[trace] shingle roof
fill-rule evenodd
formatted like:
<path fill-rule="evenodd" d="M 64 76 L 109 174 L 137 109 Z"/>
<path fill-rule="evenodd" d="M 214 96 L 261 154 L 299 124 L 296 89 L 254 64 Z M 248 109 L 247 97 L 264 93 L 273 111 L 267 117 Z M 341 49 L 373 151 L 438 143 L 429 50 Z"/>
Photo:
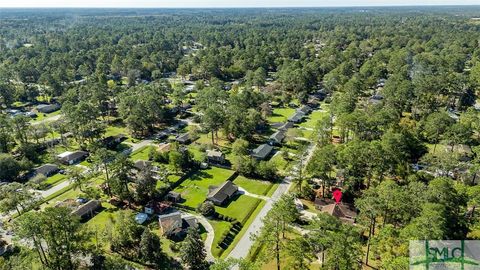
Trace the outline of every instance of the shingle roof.
<path fill-rule="evenodd" d="M 286 121 L 288 122 L 286 122 L 281 126 L 277 129 L 285 131 L 290 128 L 294 128 L 292 127 L 294 126 L 292 122 Z"/>
<path fill-rule="evenodd" d="M 58 171 L 58 166 L 54 164 L 45 164 L 35 169 L 35 173 L 38 174 L 42 174 L 46 176 L 47 176 L 52 173 Z"/>
<path fill-rule="evenodd" d="M 270 154 L 273 149 L 273 146 L 267 144 L 263 144 L 253 150 L 252 156 L 259 159 L 264 159 Z"/>
<path fill-rule="evenodd" d="M 215 157 L 219 158 L 223 156 L 223 153 L 221 151 L 215 150 L 207 150 L 207 156 L 210 157 Z"/>
<path fill-rule="evenodd" d="M 270 136 L 270 140 L 272 140 L 276 142 L 277 143 L 281 143 L 285 137 L 284 131 L 280 131 L 282 130 L 276 132 Z"/>
<path fill-rule="evenodd" d="M 79 217 L 83 217 L 88 214 L 93 213 L 91 212 L 95 211 L 101 207 L 101 202 L 98 200 L 92 200 L 82 205 L 72 212 L 72 214 L 78 215 Z"/>
<path fill-rule="evenodd" d="M 67 152 L 63 153 L 58 156 L 62 161 L 67 162 L 74 160 L 76 160 L 87 156 L 88 154 L 88 152 L 82 151 L 77 151 L 73 152 Z"/>
<path fill-rule="evenodd" d="M 239 188 L 230 181 L 226 181 L 221 185 L 210 192 L 207 198 L 216 200 L 220 202 L 222 202 L 226 199 L 232 196 L 238 189 Z"/>
<path fill-rule="evenodd" d="M 288 120 L 288 121 L 293 122 L 298 122 L 302 120 L 305 116 L 305 114 L 300 111 L 296 111 Z"/>
<path fill-rule="evenodd" d="M 142 170 L 151 165 L 152 163 L 151 161 L 139 160 L 134 163 L 134 167 L 138 169 L 138 170 Z"/>
<path fill-rule="evenodd" d="M 356 212 L 349 208 L 349 206 L 342 204 L 333 203 L 325 206 L 321 209 L 322 212 L 327 213 L 338 218 L 343 219 L 355 219 L 357 215 Z"/>

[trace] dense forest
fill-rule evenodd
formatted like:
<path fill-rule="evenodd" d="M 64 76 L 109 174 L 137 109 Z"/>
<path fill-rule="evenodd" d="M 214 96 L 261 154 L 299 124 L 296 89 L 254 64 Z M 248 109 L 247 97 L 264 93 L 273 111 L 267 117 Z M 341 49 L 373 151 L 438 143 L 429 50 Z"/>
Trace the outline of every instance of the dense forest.
<path fill-rule="evenodd" d="M 0 269 L 119 269 L 127 264 L 135 268 L 172 269 L 229 269 L 233 264 L 242 269 L 397 269 L 408 269 L 408 241 L 430 239 L 480 239 L 480 220 L 475 208 L 480 201 L 479 173 L 480 162 L 480 7 L 403 7 L 398 8 L 262 9 L 91 9 L 0 10 L 0 184 L 0 207 L 7 227 L 21 243 L 0 259 Z M 172 183 L 171 177 L 178 176 L 183 181 L 197 172 L 211 149 L 226 151 L 230 169 L 240 176 L 277 184 L 291 179 L 292 186 L 263 219 L 263 229 L 256 235 L 250 256 L 243 260 L 227 259 L 226 247 L 216 255 L 218 261 L 206 263 L 201 236 L 194 230 L 189 230 L 185 240 L 165 251 L 163 236 L 157 236 L 154 225 L 140 226 L 133 222 L 131 208 L 162 198 L 182 183 Z M 74 218 L 66 208 L 44 206 L 58 193 L 38 196 L 33 190 L 46 190 L 45 177 L 31 177 L 32 170 L 44 164 L 54 163 L 56 154 L 69 150 L 79 150 L 91 153 L 87 163 L 81 163 L 82 172 L 67 167 L 68 187 L 86 196 L 106 201 L 114 197 L 127 203 L 109 230 L 108 244 L 101 244 L 88 222 Z M 180 119 L 188 119 L 186 133 L 192 138 L 200 138 L 195 147 L 183 147 L 172 141 L 169 152 L 151 151 L 147 157 L 164 171 L 161 188 L 149 172 L 130 173 L 134 165 L 123 149 L 110 149 L 106 141 L 122 133 L 133 147 L 150 141 L 177 124 Z M 320 106 L 323 114 L 309 127 L 296 125 L 285 132 L 286 146 L 275 146 L 283 163 L 250 158 L 250 150 L 262 144 L 274 132 L 278 112 L 313 104 Z M 336 188 L 342 190 L 344 203 L 351 205 L 357 215 L 353 226 L 313 208 L 314 218 L 305 221 L 295 209 L 294 201 L 300 199 L 304 204 L 330 198 Z M 219 208 L 203 202 L 197 209 L 180 204 L 175 207 L 209 216 Z M 40 113 L 39 104 L 62 106 L 57 113 Z M 64 236 L 66 245 L 59 244 L 56 234 Z M 0 247 L 7 244 L 0 236 Z"/>

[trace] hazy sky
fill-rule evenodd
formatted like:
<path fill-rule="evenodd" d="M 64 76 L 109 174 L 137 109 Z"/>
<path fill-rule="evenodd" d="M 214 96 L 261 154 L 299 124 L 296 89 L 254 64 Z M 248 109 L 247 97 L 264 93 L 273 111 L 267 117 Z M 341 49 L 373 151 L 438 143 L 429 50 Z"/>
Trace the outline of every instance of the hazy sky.
<path fill-rule="evenodd" d="M 0 0 L 0 7 L 269 7 L 302 6 L 367 6 L 390 5 L 480 5 L 480 0 Z"/>

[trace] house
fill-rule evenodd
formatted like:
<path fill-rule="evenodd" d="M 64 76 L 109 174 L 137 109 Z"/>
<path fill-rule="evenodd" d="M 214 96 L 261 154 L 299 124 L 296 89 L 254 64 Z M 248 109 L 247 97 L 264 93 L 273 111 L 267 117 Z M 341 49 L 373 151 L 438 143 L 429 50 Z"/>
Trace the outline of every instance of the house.
<path fill-rule="evenodd" d="M 137 160 L 134 164 L 134 166 L 137 170 L 141 171 L 145 170 L 145 169 L 150 167 L 151 169 L 152 165 L 152 162 L 150 161 L 141 160 Z"/>
<path fill-rule="evenodd" d="M 270 136 L 269 140 L 269 144 L 272 145 L 280 145 L 284 139 L 285 137 L 285 132 L 281 130 L 277 131 L 275 133 Z"/>
<path fill-rule="evenodd" d="M 135 217 L 135 219 L 136 223 L 141 225 L 141 224 L 145 223 L 148 219 L 148 214 L 144 213 L 138 213 Z"/>
<path fill-rule="evenodd" d="M 60 104 L 56 103 L 52 103 L 54 104 L 41 104 L 36 107 L 36 109 L 38 112 L 45 113 L 50 113 L 59 110 L 61 108 Z"/>
<path fill-rule="evenodd" d="M 332 203 L 322 207 L 320 210 L 321 212 L 326 213 L 339 219 L 343 222 L 349 223 L 351 224 L 355 223 L 355 221 L 357 214 L 353 207 L 348 204 L 340 203 Z"/>
<path fill-rule="evenodd" d="M 183 222 L 182 220 L 181 213 L 177 211 L 175 212 L 159 216 L 159 223 L 161 231 L 162 234 L 168 236 L 174 234 L 177 230 L 181 230 Z"/>
<path fill-rule="evenodd" d="M 163 143 L 159 145 L 158 150 L 158 151 L 162 153 L 169 152 L 171 149 L 171 144 L 169 143 Z"/>
<path fill-rule="evenodd" d="M 216 150 L 207 150 L 207 161 L 210 163 L 223 164 L 225 161 L 225 154 L 220 151 Z"/>
<path fill-rule="evenodd" d="M 197 218 L 191 215 L 186 215 L 182 217 L 184 223 L 182 227 L 187 228 L 198 228 L 198 223 Z"/>
<path fill-rule="evenodd" d="M 179 143 L 182 144 L 190 144 L 193 140 L 193 139 L 189 133 L 184 133 L 179 135 L 178 135 L 175 140 Z"/>
<path fill-rule="evenodd" d="M 305 116 L 306 115 L 302 112 L 297 110 L 293 115 L 288 118 L 288 121 L 294 123 L 298 123 L 302 122 Z"/>
<path fill-rule="evenodd" d="M 264 160 L 270 155 L 273 150 L 273 146 L 272 146 L 268 144 L 262 144 L 253 150 L 252 154 L 252 158 L 253 157 L 259 160 Z"/>
<path fill-rule="evenodd" d="M 207 199 L 217 205 L 222 205 L 229 199 L 238 191 L 238 187 L 230 181 L 226 181 L 221 185 L 217 187 L 209 187 L 210 191 L 207 197 Z"/>
<path fill-rule="evenodd" d="M 105 137 L 105 138 L 101 140 L 101 143 L 108 149 L 113 150 L 127 138 L 126 136 L 122 134 L 117 134 L 119 135 Z"/>
<path fill-rule="evenodd" d="M 287 131 L 289 129 L 294 127 L 294 126 L 293 122 L 286 121 L 288 122 L 286 122 L 281 126 L 277 129 L 283 131 Z"/>
<path fill-rule="evenodd" d="M 312 112 L 312 108 L 310 106 L 306 105 L 302 106 L 301 108 L 297 109 L 297 112 L 301 112 L 302 113 L 305 115 L 310 114 Z"/>
<path fill-rule="evenodd" d="M 59 167 L 57 165 L 53 164 L 45 164 L 41 166 L 36 168 L 34 172 L 35 175 L 37 175 L 41 174 L 47 177 L 48 177 L 55 174 L 59 171 Z"/>
<path fill-rule="evenodd" d="M 68 151 L 61 154 L 57 155 L 58 160 L 63 163 L 69 165 L 71 165 L 82 161 L 88 156 L 88 152 L 82 151 L 78 151 L 72 152 Z"/>
<path fill-rule="evenodd" d="M 181 194 L 173 191 L 171 191 L 167 193 L 166 198 L 169 201 L 175 203 L 179 202 L 181 199 Z"/>
<path fill-rule="evenodd" d="M 101 202 L 98 200 L 91 200 L 86 203 L 79 206 L 76 210 L 72 211 L 72 214 L 76 215 L 82 219 L 88 218 L 94 216 L 94 212 L 95 212 L 102 207 Z"/>

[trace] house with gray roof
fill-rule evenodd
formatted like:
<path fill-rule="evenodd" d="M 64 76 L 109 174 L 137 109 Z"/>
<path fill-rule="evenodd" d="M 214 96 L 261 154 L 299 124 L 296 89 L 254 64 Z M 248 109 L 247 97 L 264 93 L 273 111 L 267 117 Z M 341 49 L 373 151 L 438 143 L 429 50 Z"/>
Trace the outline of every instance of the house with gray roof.
<path fill-rule="evenodd" d="M 37 111 L 43 113 L 50 113 L 59 110 L 61 108 L 60 104 L 56 103 L 52 103 L 54 104 L 41 104 L 36 107 Z"/>
<path fill-rule="evenodd" d="M 268 144 L 263 144 L 259 146 L 252 151 L 252 157 L 253 157 L 259 160 L 264 160 L 270 155 L 273 150 L 273 146 L 272 146 Z"/>
<path fill-rule="evenodd" d="M 303 112 L 299 111 L 295 111 L 295 113 L 287 119 L 289 120 L 287 121 L 294 123 L 298 123 L 302 122 L 305 117 L 305 114 Z"/>
<path fill-rule="evenodd" d="M 221 185 L 217 187 L 213 186 L 209 188 L 211 190 L 210 191 L 207 197 L 207 200 L 212 202 L 216 205 L 224 205 L 227 201 L 228 200 L 233 197 L 234 194 L 238 191 L 238 187 L 230 181 L 226 181 Z"/>
<path fill-rule="evenodd" d="M 84 151 L 80 151 L 70 152 L 68 151 L 58 155 L 57 157 L 59 161 L 67 165 L 71 165 L 82 161 L 88 156 L 88 152 Z"/>
<path fill-rule="evenodd" d="M 269 144 L 272 145 L 281 145 L 281 144 L 285 137 L 285 131 L 279 130 L 272 134 L 269 139 Z"/>
<path fill-rule="evenodd" d="M 57 165 L 53 164 L 45 164 L 41 166 L 36 168 L 35 167 L 34 174 L 37 175 L 41 174 L 43 175 L 47 177 L 48 177 L 55 174 L 59 171 L 59 167 Z"/>
<path fill-rule="evenodd" d="M 82 219 L 88 218 L 94 216 L 94 213 L 99 209 L 102 207 L 101 202 L 98 200 L 91 200 L 86 203 L 79 206 L 76 210 L 72 211 L 72 215 L 76 215 Z"/>
<path fill-rule="evenodd" d="M 221 164 L 225 163 L 225 154 L 218 150 L 207 150 L 207 161 L 210 163 L 217 164 Z"/>

